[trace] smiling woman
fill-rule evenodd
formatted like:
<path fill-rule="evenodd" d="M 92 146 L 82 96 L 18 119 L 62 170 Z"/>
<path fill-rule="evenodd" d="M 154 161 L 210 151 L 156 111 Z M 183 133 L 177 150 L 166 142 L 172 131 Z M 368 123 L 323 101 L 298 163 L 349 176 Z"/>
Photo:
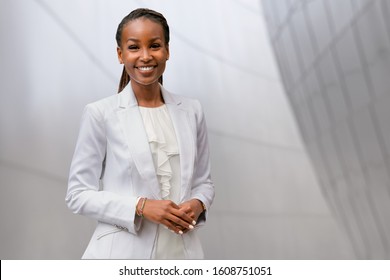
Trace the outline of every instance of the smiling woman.
<path fill-rule="evenodd" d="M 162 87 L 162 78 L 169 55 L 169 27 L 164 17 L 160 13 L 147 9 L 136 9 L 120 22 L 116 35 L 118 60 L 124 67 L 119 87 L 119 93 L 87 105 L 84 111 L 77 143 L 71 166 L 66 201 L 68 206 L 73 212 L 87 216 L 98 221 L 98 225 L 82 258 L 95 259 L 143 259 L 147 258 L 164 259 L 203 258 L 203 251 L 196 233 L 198 228 L 205 223 L 208 211 L 214 199 L 214 188 L 210 174 L 210 164 L 206 125 L 202 109 L 198 101 L 172 94 Z"/>
<path fill-rule="evenodd" d="M 152 48 L 165 51 L 167 52 L 166 57 L 167 61 L 169 57 L 169 48 L 170 34 L 169 27 L 165 18 L 161 14 L 149 9 L 137 9 L 125 17 L 121 22 L 118 27 L 116 35 L 118 57 L 121 64 L 123 64 L 122 52 L 127 50 L 125 49 L 131 50 L 135 53 L 134 58 L 138 54 L 139 56 L 140 47 L 139 45 L 141 37 L 147 40 L 152 40 L 146 43 L 146 48 Z M 127 84 L 131 80 L 125 63 L 118 91 L 118 92 L 122 91 Z M 132 22 L 134 25 L 132 29 L 127 28 Z M 162 72 L 159 81 L 162 85 Z M 149 22 L 143 23 L 138 21 L 147 21 Z M 165 61 L 164 64 L 163 73 L 165 69 Z M 154 40 L 158 40 L 160 42 L 154 42 Z M 141 30 L 146 28 L 149 30 Z M 130 34 L 126 33 L 130 32 Z"/>
<path fill-rule="evenodd" d="M 117 51 L 119 60 L 121 64 L 124 64 L 124 74 L 129 76 L 131 80 L 135 82 L 133 88 L 141 85 L 145 86 L 155 84 L 162 75 L 165 69 L 166 62 L 169 57 L 169 41 L 165 37 L 162 25 L 146 17 L 141 17 L 134 20 L 128 21 L 123 23 L 124 26 L 121 29 L 121 36 L 119 37 Z"/>

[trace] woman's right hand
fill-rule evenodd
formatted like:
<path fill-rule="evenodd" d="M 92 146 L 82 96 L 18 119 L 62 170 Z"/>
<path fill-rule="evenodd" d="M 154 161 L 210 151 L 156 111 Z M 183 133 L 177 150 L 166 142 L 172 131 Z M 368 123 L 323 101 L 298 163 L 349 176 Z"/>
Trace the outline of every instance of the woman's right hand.
<path fill-rule="evenodd" d="M 155 223 L 161 224 L 165 226 L 170 230 L 176 232 L 174 233 L 182 234 L 194 228 L 195 221 L 188 215 L 177 205 L 173 202 L 169 200 L 155 200 L 147 199 L 144 204 L 143 211 L 143 217 Z M 140 205 L 137 205 L 137 209 L 139 209 Z M 139 204 L 142 202 L 140 200 Z"/>

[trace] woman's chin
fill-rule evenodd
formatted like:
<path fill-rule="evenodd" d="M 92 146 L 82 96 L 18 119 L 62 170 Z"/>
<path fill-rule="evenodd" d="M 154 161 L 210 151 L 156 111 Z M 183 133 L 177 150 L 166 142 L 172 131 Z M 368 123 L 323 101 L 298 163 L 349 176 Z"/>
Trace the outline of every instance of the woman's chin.
<path fill-rule="evenodd" d="M 143 86 L 148 86 L 158 83 L 159 77 L 152 79 L 140 79 L 132 77 L 130 77 L 130 80 L 133 81 L 133 82 Z"/>

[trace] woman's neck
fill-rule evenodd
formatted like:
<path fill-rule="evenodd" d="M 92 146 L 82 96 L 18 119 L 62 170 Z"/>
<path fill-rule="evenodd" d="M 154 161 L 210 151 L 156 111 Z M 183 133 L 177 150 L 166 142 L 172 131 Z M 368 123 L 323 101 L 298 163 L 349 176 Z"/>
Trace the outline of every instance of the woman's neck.
<path fill-rule="evenodd" d="M 165 103 L 164 102 L 162 96 L 159 83 L 154 83 L 150 85 L 140 85 L 136 83 L 131 83 L 132 89 L 134 93 L 137 100 L 139 106 L 146 107 L 158 107 Z"/>

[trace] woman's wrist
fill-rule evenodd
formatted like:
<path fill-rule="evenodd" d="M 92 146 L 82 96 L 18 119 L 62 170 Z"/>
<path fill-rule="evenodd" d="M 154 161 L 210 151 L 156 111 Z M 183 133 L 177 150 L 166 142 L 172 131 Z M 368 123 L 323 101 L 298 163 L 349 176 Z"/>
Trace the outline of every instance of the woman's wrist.
<path fill-rule="evenodd" d="M 200 199 L 195 198 L 191 200 L 193 202 L 191 203 L 193 208 L 199 215 L 205 211 L 206 210 L 206 206 L 205 205 Z"/>
<path fill-rule="evenodd" d="M 142 218 L 143 216 L 143 212 L 147 198 L 145 197 L 139 197 L 137 200 L 136 210 L 136 214 Z"/>
<path fill-rule="evenodd" d="M 202 211 L 203 212 L 207 210 L 206 206 L 205 205 L 201 200 L 197 199 L 196 199 L 200 204 Z"/>

